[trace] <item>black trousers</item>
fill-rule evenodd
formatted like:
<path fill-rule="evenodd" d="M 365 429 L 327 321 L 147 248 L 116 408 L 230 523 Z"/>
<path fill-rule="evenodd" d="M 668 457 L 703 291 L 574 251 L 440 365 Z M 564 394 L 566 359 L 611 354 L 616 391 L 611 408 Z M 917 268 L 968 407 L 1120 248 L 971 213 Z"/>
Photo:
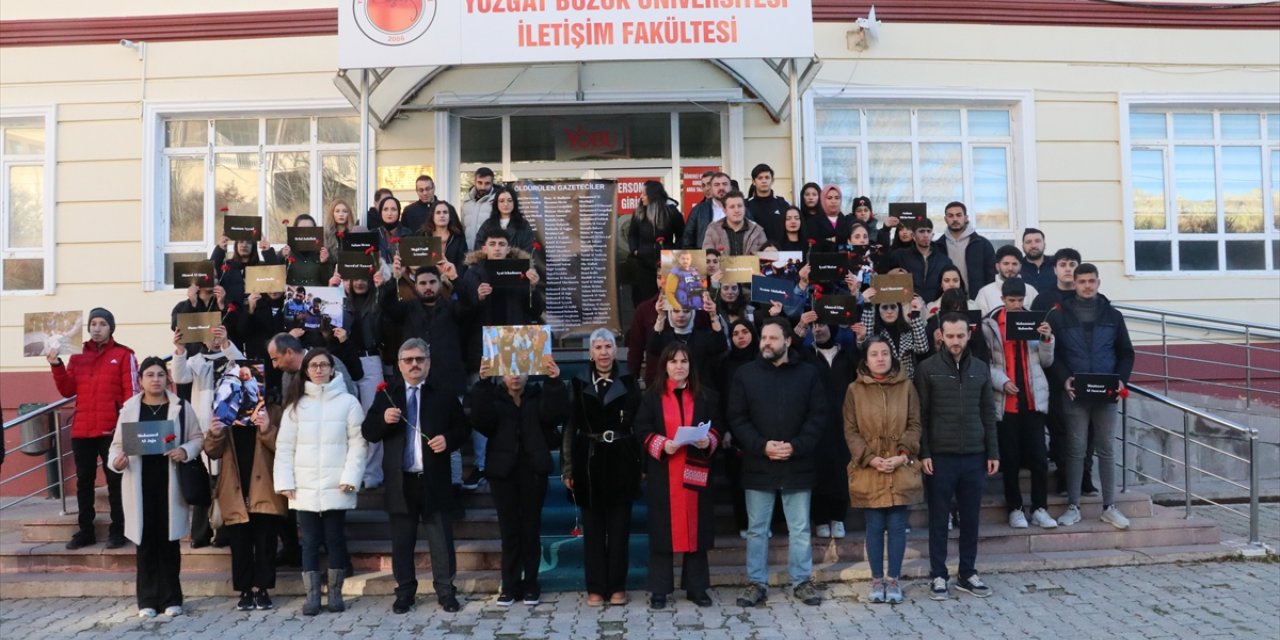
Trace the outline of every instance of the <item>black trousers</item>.
<path fill-rule="evenodd" d="M 183 596 L 180 582 L 181 560 L 179 541 L 169 539 L 169 460 L 163 455 L 142 456 L 141 478 L 143 490 L 140 516 L 142 520 L 142 538 L 136 549 L 136 592 L 138 607 L 160 610 L 172 606 L 182 606 Z"/>
<path fill-rule="evenodd" d="M 233 588 L 239 592 L 274 589 L 276 578 L 275 564 L 276 552 L 276 539 L 281 518 L 277 515 L 250 513 L 248 523 L 224 526 L 225 532 L 229 537 L 232 562 L 232 574 Z"/>
<path fill-rule="evenodd" d="M 430 555 L 433 583 L 437 597 L 456 594 L 454 579 L 456 575 L 456 552 L 450 515 L 440 510 L 429 513 L 426 507 L 427 491 L 421 474 L 404 473 L 404 489 L 408 513 L 402 514 L 389 514 L 392 549 L 392 564 L 393 576 L 397 583 L 396 594 L 412 596 L 417 592 L 415 549 L 418 536 L 418 523 L 423 522 Z"/>
<path fill-rule="evenodd" d="M 211 522 L 212 505 L 199 506 L 193 504 L 192 509 L 191 529 L 190 536 L 193 543 L 206 545 L 212 543 L 214 532 Z M 210 475 L 210 483 L 212 488 L 216 490 L 218 475 Z M 199 464 L 205 464 L 202 460 Z"/>
<path fill-rule="evenodd" d="M 538 474 L 521 461 L 507 478 L 488 477 L 498 517 L 502 555 L 501 564 L 503 592 L 518 597 L 529 591 L 540 592 L 538 577 L 541 560 L 541 517 L 548 485 L 547 474 Z"/>
<path fill-rule="evenodd" d="M 720 458 L 723 464 L 724 476 L 728 480 L 734 516 L 735 528 L 740 531 L 747 529 L 748 523 L 748 518 L 745 501 L 745 495 L 742 483 L 742 455 L 736 450 L 725 452 Z"/>
<path fill-rule="evenodd" d="M 586 588 L 589 594 L 596 594 L 607 597 L 614 593 L 625 592 L 628 572 L 628 550 L 633 506 L 628 502 L 623 504 L 602 508 L 581 507 L 584 540 Z"/>
<path fill-rule="evenodd" d="M 110 509 L 109 535 L 122 537 L 124 533 L 124 519 L 121 496 L 121 474 L 106 472 L 112 435 L 91 438 L 73 438 L 71 442 L 75 469 L 77 477 L 76 490 L 78 513 L 78 522 L 80 533 L 96 539 L 94 521 L 96 516 L 95 503 L 95 490 L 98 473 L 98 460 L 100 459 L 106 476 Z"/>
<path fill-rule="evenodd" d="M 976 573 L 976 560 L 978 544 L 981 499 L 986 480 L 986 460 L 984 454 L 959 455 L 934 454 L 932 459 L 934 472 L 928 494 L 930 578 L 949 578 L 946 565 L 948 550 L 948 520 L 953 502 L 959 506 L 959 577 L 967 579 Z"/>
<path fill-rule="evenodd" d="M 698 595 L 705 593 L 710 586 L 708 553 L 705 549 L 700 551 L 683 553 L 681 580 L 681 585 L 689 595 Z M 651 550 L 649 557 L 649 592 L 655 595 L 666 595 L 674 592 L 674 553 Z"/>
<path fill-rule="evenodd" d="M 1044 437 L 1045 414 L 1034 411 L 1006 413 L 998 425 L 1000 465 L 1007 508 L 1011 511 L 1022 509 L 1023 503 L 1019 480 L 1020 469 L 1025 468 L 1031 471 L 1031 506 L 1033 510 L 1047 507 L 1047 461 Z"/>

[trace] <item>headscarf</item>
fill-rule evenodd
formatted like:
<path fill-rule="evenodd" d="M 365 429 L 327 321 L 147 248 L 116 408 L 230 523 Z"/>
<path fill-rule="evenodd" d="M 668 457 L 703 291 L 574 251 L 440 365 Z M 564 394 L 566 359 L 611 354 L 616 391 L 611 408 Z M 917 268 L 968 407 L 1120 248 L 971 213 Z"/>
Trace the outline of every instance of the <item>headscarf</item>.
<path fill-rule="evenodd" d="M 840 195 L 840 202 L 843 203 L 843 194 L 839 187 L 834 184 L 829 184 L 822 189 L 819 204 L 823 214 L 830 216 L 831 212 L 827 211 L 826 206 L 826 197 L 828 193 L 833 190 Z M 838 209 L 836 213 L 843 213 Z"/>

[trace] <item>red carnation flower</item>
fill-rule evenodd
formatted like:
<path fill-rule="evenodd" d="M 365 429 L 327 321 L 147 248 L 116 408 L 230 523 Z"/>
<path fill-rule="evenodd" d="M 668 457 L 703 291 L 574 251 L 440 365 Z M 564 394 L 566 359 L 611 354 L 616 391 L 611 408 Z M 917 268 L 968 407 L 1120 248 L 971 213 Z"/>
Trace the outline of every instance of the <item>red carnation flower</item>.
<path fill-rule="evenodd" d="M 570 531 L 570 535 L 575 538 L 581 537 L 582 533 L 581 528 L 575 525 Z"/>
<path fill-rule="evenodd" d="M 220 213 L 225 213 L 229 211 L 229 210 L 226 206 L 222 207 L 219 210 Z"/>
<path fill-rule="evenodd" d="M 260 231 L 257 229 L 253 229 L 253 230 L 252 234 L 254 238 L 258 238 L 260 235 Z"/>
<path fill-rule="evenodd" d="M 659 236 L 656 238 L 656 242 L 660 245 L 661 245 L 665 242 L 665 238 L 663 236 Z"/>
<path fill-rule="evenodd" d="M 367 248 L 364 252 L 365 255 L 372 255 L 376 249 L 376 247 L 372 245 Z"/>
<path fill-rule="evenodd" d="M 170 434 L 166 435 L 163 441 L 166 443 L 170 443 L 176 440 L 176 436 L 173 434 Z"/>
<path fill-rule="evenodd" d="M 236 312 L 237 308 L 234 303 L 230 303 L 227 308 L 228 313 Z"/>
<path fill-rule="evenodd" d="M 397 244 L 400 242 L 400 238 L 395 236 L 388 238 L 388 242 L 391 244 Z"/>
<path fill-rule="evenodd" d="M 221 265 L 220 269 L 223 273 L 228 272 L 232 269 L 231 268 L 229 264 L 223 263 L 225 264 Z"/>
<path fill-rule="evenodd" d="M 288 256 L 287 261 L 289 264 L 293 264 L 297 262 L 296 258 L 292 255 Z"/>
<path fill-rule="evenodd" d="M 374 266 L 370 266 L 369 268 L 369 272 L 371 273 L 375 273 L 376 272 L 376 268 Z"/>
<path fill-rule="evenodd" d="M 290 219 L 286 218 L 281 221 L 284 226 L 289 226 L 290 224 Z"/>
<path fill-rule="evenodd" d="M 384 381 L 377 384 L 376 388 L 376 392 L 382 392 L 386 391 L 388 387 L 387 383 Z"/>
<path fill-rule="evenodd" d="M 726 247 L 722 246 L 719 246 L 717 250 L 723 254 L 726 250 Z"/>
<path fill-rule="evenodd" d="M 1118 393 L 1119 397 L 1123 399 L 1129 397 L 1130 395 L 1129 389 L 1126 387 L 1120 389 Z"/>
<path fill-rule="evenodd" d="M 807 241 L 810 246 L 814 246 L 817 242 L 816 239 L 811 238 Z"/>
<path fill-rule="evenodd" d="M 341 239 L 345 237 L 346 233 L 345 230 L 339 230 L 336 234 L 337 238 Z"/>
<path fill-rule="evenodd" d="M 540 242 L 536 241 L 534 241 L 532 245 L 534 251 L 538 251 L 542 250 L 543 246 Z"/>

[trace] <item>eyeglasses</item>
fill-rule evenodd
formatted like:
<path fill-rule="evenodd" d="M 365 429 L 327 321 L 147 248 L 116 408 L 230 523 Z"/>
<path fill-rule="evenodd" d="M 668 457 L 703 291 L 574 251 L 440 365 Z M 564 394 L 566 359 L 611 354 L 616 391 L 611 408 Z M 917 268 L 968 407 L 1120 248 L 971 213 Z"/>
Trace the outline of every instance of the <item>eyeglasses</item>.
<path fill-rule="evenodd" d="M 418 364 L 426 362 L 428 358 L 424 356 L 411 356 L 409 357 L 403 357 L 399 358 L 399 361 L 404 364 Z"/>
<path fill-rule="evenodd" d="M 322 371 L 332 369 L 333 365 L 327 362 L 313 362 L 308 366 L 308 370 L 313 371 Z"/>

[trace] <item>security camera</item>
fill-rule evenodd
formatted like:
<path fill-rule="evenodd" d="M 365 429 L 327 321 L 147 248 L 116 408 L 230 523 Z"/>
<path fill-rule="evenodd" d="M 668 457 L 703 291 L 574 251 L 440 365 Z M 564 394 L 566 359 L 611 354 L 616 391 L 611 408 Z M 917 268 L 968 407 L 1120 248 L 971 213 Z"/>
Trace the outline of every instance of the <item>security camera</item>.
<path fill-rule="evenodd" d="M 127 39 L 121 39 L 119 42 L 120 46 L 124 47 L 133 48 L 137 46 L 135 42 L 131 40 Z"/>

